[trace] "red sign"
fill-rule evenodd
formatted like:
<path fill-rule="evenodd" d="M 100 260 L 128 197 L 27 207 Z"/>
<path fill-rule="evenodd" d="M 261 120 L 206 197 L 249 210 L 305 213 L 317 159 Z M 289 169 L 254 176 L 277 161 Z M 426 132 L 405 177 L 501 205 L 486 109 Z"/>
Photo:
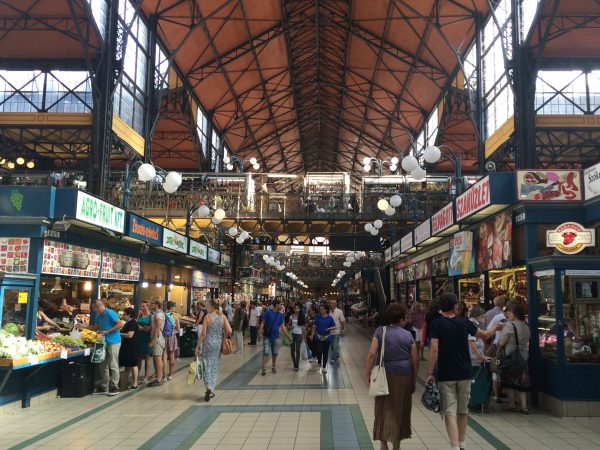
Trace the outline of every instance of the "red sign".
<path fill-rule="evenodd" d="M 459 221 L 470 216 L 491 204 L 490 189 L 490 179 L 488 175 L 475 184 L 464 193 L 459 196 L 456 200 L 457 214 L 457 221 Z"/>
<path fill-rule="evenodd" d="M 595 245 L 595 230 L 585 228 L 580 224 L 573 222 L 566 222 L 557 227 L 555 230 L 548 230 L 546 241 L 548 247 L 555 247 L 561 252 L 567 254 L 576 254 L 580 252 L 586 247 Z"/>
<path fill-rule="evenodd" d="M 432 231 L 432 236 L 446 229 L 454 224 L 453 202 L 451 202 L 435 214 L 432 217 L 431 221 Z"/>
<path fill-rule="evenodd" d="M 577 201 L 582 200 L 581 177 L 580 172 L 576 170 L 538 170 L 534 171 L 517 171 L 517 184 L 519 199 L 522 200 L 545 201 Z"/>

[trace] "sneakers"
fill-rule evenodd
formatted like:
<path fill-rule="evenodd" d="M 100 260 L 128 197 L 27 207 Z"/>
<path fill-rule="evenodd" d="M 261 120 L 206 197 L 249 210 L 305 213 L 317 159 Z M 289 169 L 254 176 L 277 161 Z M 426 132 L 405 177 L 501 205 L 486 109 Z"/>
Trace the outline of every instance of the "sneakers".
<path fill-rule="evenodd" d="M 95 388 L 92 393 L 92 395 L 107 395 L 108 393 L 108 391 L 99 388 Z"/>
<path fill-rule="evenodd" d="M 262 376 L 265 376 L 267 372 L 267 371 L 266 367 L 263 367 L 261 373 Z"/>
<path fill-rule="evenodd" d="M 277 371 L 276 367 L 272 367 L 271 371 L 273 374 L 277 373 Z"/>
<path fill-rule="evenodd" d="M 294 369 L 296 372 L 300 369 L 298 367 L 294 367 Z"/>
<path fill-rule="evenodd" d="M 115 388 L 111 388 L 107 394 L 109 396 L 114 396 L 119 395 L 120 392 L 119 389 Z"/>
<path fill-rule="evenodd" d="M 322 373 L 325 374 L 327 374 L 327 368 L 325 367 L 322 368 Z"/>

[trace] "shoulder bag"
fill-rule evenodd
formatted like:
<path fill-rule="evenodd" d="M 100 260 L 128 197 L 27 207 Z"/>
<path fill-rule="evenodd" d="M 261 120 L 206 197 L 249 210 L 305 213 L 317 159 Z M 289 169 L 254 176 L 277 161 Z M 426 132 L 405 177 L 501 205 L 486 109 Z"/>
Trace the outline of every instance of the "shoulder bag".
<path fill-rule="evenodd" d="M 374 397 L 379 396 L 384 396 L 389 395 L 389 391 L 386 373 L 383 360 L 384 359 L 385 343 L 386 331 L 387 327 L 383 326 L 382 343 L 381 347 L 379 365 L 375 365 L 371 370 L 370 378 L 369 395 Z"/>
<path fill-rule="evenodd" d="M 225 335 L 225 332 L 223 328 L 222 346 L 221 349 L 221 353 L 224 355 L 228 355 L 232 353 L 233 353 L 233 348 L 231 340 L 228 336 Z"/>
<path fill-rule="evenodd" d="M 522 357 L 519 346 L 519 342 L 517 330 L 514 322 L 512 325 L 514 330 L 516 345 L 516 350 L 509 354 L 504 353 L 500 363 L 500 369 L 504 370 L 510 373 L 517 371 L 522 370 L 527 367 L 527 361 Z"/>

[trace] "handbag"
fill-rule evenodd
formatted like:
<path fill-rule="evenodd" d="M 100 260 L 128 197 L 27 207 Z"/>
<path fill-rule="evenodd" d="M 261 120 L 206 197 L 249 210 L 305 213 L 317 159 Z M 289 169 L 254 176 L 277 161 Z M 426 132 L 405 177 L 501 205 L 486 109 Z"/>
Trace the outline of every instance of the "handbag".
<path fill-rule="evenodd" d="M 427 384 L 421 398 L 421 402 L 423 406 L 427 409 L 436 413 L 439 413 L 440 409 L 440 394 L 438 386 L 435 384 Z"/>
<path fill-rule="evenodd" d="M 386 373 L 383 361 L 385 348 L 385 343 L 386 331 L 387 327 L 383 326 L 382 343 L 380 355 L 379 365 L 374 366 L 371 370 L 370 378 L 369 395 L 374 397 L 379 396 L 384 396 L 389 395 L 389 390 Z"/>
<path fill-rule="evenodd" d="M 91 357 L 91 363 L 101 363 L 105 360 L 106 356 L 106 346 L 105 341 L 103 335 L 94 345 Z"/>
<path fill-rule="evenodd" d="M 224 355 L 228 355 L 232 353 L 233 353 L 233 348 L 232 343 L 230 338 L 224 336 L 222 342 L 221 353 Z"/>
<path fill-rule="evenodd" d="M 504 353 L 504 354 L 499 365 L 501 370 L 511 373 L 517 371 L 522 370 L 527 367 L 527 361 L 523 358 L 519 349 L 519 344 L 518 335 L 516 327 L 513 323 L 516 345 L 516 350 L 509 354 Z"/>

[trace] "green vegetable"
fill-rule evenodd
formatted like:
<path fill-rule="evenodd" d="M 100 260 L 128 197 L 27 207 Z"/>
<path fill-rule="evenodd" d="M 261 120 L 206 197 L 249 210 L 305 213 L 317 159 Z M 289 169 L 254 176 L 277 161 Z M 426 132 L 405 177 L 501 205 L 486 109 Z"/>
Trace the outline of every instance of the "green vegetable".
<path fill-rule="evenodd" d="M 58 336 L 53 338 L 52 337 L 52 341 L 68 347 L 75 348 L 80 348 L 85 347 L 83 340 L 79 339 L 75 339 L 69 336 Z"/>
<path fill-rule="evenodd" d="M 10 334 L 14 336 L 18 336 L 20 335 L 20 331 L 18 325 L 14 323 L 7 323 L 3 326 L 3 330 Z"/>

